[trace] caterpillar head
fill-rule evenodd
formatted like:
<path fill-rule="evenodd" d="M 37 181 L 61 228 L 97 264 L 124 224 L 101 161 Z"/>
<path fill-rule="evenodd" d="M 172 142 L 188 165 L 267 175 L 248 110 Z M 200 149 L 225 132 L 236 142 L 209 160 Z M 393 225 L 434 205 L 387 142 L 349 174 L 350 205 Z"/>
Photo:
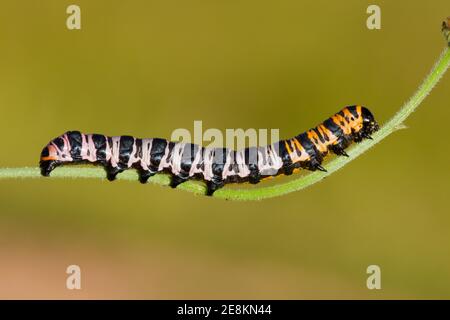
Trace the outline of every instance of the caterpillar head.
<path fill-rule="evenodd" d="M 367 108 L 363 107 L 361 107 L 362 124 L 362 128 L 360 132 L 360 136 L 363 138 L 370 138 L 370 135 L 375 132 L 379 130 L 379 126 L 375 119 L 373 115 Z"/>
<path fill-rule="evenodd" d="M 368 109 L 362 106 L 356 105 L 358 106 L 349 106 L 345 108 L 341 111 L 341 114 L 345 119 L 348 125 L 351 129 L 352 141 L 359 142 L 366 138 L 371 138 L 370 135 L 379 129 L 379 127 L 372 114 Z"/>
<path fill-rule="evenodd" d="M 39 165 L 40 165 L 41 173 L 44 176 L 49 176 L 51 171 L 60 163 L 58 160 L 57 152 L 55 147 L 49 144 L 42 150 Z"/>
<path fill-rule="evenodd" d="M 70 155 L 70 147 L 67 139 L 67 135 L 66 133 L 49 142 L 43 149 L 41 153 L 40 160 L 40 164 L 41 174 L 44 176 L 49 176 L 50 172 L 56 167 L 63 163 L 72 161 L 72 157 Z"/>

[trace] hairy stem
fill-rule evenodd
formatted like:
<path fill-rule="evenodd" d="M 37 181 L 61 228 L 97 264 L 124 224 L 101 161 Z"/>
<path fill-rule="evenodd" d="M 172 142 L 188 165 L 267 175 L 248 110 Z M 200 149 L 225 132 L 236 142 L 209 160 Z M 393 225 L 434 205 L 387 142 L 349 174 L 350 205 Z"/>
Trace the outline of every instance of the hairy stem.
<path fill-rule="evenodd" d="M 263 187 L 255 187 L 242 189 L 230 188 L 226 188 L 216 191 L 213 197 L 231 200 L 258 200 L 276 197 L 282 195 L 308 187 L 330 175 L 355 159 L 360 155 L 398 129 L 402 128 L 404 120 L 414 111 L 431 91 L 448 68 L 450 64 L 450 51 L 448 46 L 443 52 L 438 60 L 429 74 L 415 93 L 391 119 L 377 132 L 373 136 L 373 140 L 366 140 L 363 142 L 355 145 L 347 152 L 349 157 L 338 157 L 334 159 L 326 164 L 327 172 L 315 172 L 302 176 L 297 179 L 278 184 L 273 186 Z M 105 178 L 105 172 L 100 168 L 70 167 L 57 168 L 52 174 L 53 178 Z M 25 167 L 23 168 L 0 168 L 0 179 L 15 178 L 40 178 L 39 168 L 33 168 Z M 188 181 L 177 188 L 199 194 L 205 194 L 206 188 L 202 183 Z M 168 185 L 170 180 L 169 176 L 164 174 L 160 174 L 150 178 L 150 182 L 162 185 Z M 131 170 L 129 170 L 117 176 L 119 180 L 137 180 L 137 173 Z"/>

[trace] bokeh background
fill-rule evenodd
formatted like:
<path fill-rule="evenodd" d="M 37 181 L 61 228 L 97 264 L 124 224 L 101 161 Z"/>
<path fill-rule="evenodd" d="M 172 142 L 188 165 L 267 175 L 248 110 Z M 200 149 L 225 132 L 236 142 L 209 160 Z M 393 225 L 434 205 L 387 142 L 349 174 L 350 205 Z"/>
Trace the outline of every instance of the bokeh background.
<path fill-rule="evenodd" d="M 158 186 L 121 181 L 41 179 L 25 180 L 0 180 L 0 298 L 8 298 L 354 298 L 450 298 L 450 237 L 448 128 L 450 77 L 448 73 L 429 97 L 407 121 L 408 130 L 399 131 L 326 180 L 302 191 L 262 202 L 236 202 L 217 200 Z M 41 149 L 52 138 L 70 129 L 113 135 L 128 134 L 143 137 L 169 137 L 175 128 L 192 128 L 194 120 L 202 120 L 204 128 L 279 128 L 281 137 L 288 138 L 318 123 L 347 104 L 365 104 L 383 124 L 415 90 L 444 47 L 439 23 L 450 14 L 449 1 L 262 1 L 161 1 L 64 1 L 60 0 L 24 1 L 2 0 L 0 14 L 0 167 L 36 166 Z M 78 264 L 82 272 L 82 291 L 69 291 L 65 287 L 67 265 Z M 69 32 L 66 27 L 66 7 L 74 3 L 81 7 L 82 30 Z M 366 8 L 375 2 L 382 10 L 382 30 L 371 31 L 366 28 Z M 366 289 L 366 268 L 373 263 L 382 267 L 382 290 Z"/>

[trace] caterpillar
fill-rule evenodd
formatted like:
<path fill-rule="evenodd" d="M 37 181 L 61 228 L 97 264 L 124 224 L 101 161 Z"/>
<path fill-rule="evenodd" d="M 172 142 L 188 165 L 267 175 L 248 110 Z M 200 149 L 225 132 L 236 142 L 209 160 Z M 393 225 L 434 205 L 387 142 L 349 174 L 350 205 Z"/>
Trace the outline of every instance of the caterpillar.
<path fill-rule="evenodd" d="M 267 176 L 289 175 L 301 169 L 327 171 L 322 165 L 324 157 L 331 153 L 341 156 L 348 156 L 345 150 L 352 142 L 359 142 L 366 138 L 372 139 L 370 134 L 378 130 L 379 126 L 371 112 L 363 106 L 356 105 L 346 107 L 317 126 L 290 139 L 282 140 L 267 146 L 246 148 L 238 151 L 226 148 L 206 148 L 195 144 L 170 141 L 158 138 L 142 139 L 129 136 L 117 136 L 111 137 L 98 134 L 84 134 L 78 131 L 69 131 L 54 139 L 45 146 L 40 157 L 40 167 L 42 176 L 49 176 L 52 170 L 58 166 L 71 163 L 92 163 L 101 165 L 105 168 L 107 180 L 114 181 L 117 175 L 127 169 L 136 168 L 140 183 L 146 183 L 149 178 L 159 172 L 166 172 L 172 175 L 170 186 L 174 188 L 190 179 L 200 179 L 206 182 L 207 190 L 205 195 L 211 195 L 228 183 L 248 182 L 254 185 Z"/>

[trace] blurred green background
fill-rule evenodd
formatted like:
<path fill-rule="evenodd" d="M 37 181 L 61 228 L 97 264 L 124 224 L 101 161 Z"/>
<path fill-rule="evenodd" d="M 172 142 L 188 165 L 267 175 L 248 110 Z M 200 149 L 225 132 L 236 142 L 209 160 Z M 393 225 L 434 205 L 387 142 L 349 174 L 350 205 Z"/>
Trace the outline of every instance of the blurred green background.
<path fill-rule="evenodd" d="M 158 186 L 119 181 L 42 179 L 28 180 L 0 180 L 0 298 L 450 298 L 450 262 L 449 169 L 450 154 L 446 144 L 450 77 L 448 73 L 419 109 L 407 121 L 408 130 L 399 131 L 337 173 L 310 188 L 278 198 L 257 202 L 235 202 L 216 200 Z M 279 128 L 282 139 L 290 137 L 314 125 L 346 105 L 363 103 L 372 110 L 381 124 L 387 120 L 414 91 L 444 47 L 439 23 L 450 14 L 449 1 L 376 1 L 382 12 L 382 30 L 366 29 L 366 9 L 373 1 L 172 1 L 19 1 L 3 0 L 0 7 L 0 99 L 1 167 L 37 166 L 41 149 L 49 140 L 66 131 L 74 129 L 111 135 L 129 134 L 141 137 L 169 137 L 174 128 L 192 128 L 194 120 L 202 120 L 204 128 Z M 82 267 L 82 290 L 76 292 L 65 289 L 65 268 L 72 263 Z M 66 28 L 66 7 L 74 3 L 81 7 L 82 30 L 70 31 Z M 382 267 L 382 290 L 366 289 L 366 268 L 373 263 Z"/>

